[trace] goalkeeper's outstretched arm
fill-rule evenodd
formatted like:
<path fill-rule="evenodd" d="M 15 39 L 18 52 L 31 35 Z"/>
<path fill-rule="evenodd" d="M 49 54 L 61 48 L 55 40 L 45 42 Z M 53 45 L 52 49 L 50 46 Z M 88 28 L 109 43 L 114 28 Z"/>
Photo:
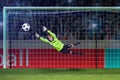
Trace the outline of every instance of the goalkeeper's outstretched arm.
<path fill-rule="evenodd" d="M 48 43 L 50 42 L 46 39 L 45 39 L 42 37 L 37 33 L 35 33 L 35 36 L 40 40 L 44 42 Z"/>
<path fill-rule="evenodd" d="M 49 30 L 46 31 L 51 35 L 49 36 L 53 36 L 51 37 L 56 38 L 56 35 L 52 32 Z"/>
<path fill-rule="evenodd" d="M 55 34 L 51 31 L 49 30 L 44 26 L 43 27 L 43 33 L 49 34 L 51 37 L 56 38 L 57 38 Z M 46 34 L 46 36 L 47 36 L 47 35 Z"/>

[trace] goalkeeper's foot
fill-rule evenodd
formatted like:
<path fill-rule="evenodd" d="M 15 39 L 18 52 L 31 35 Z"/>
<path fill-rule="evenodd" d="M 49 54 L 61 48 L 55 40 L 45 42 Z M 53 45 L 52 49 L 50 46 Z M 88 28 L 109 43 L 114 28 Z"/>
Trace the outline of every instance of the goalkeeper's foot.
<path fill-rule="evenodd" d="M 43 32 L 47 31 L 47 29 L 44 25 L 42 29 L 43 29 Z"/>
<path fill-rule="evenodd" d="M 80 44 L 80 42 L 77 42 L 73 44 L 74 46 Z"/>
<path fill-rule="evenodd" d="M 70 54 L 79 55 L 83 55 L 83 53 L 81 52 L 73 52 Z"/>

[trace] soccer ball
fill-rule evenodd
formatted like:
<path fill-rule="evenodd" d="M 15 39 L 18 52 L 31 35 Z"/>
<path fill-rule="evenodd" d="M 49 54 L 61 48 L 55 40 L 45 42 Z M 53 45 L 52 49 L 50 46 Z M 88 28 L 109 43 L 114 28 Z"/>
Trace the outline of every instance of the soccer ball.
<path fill-rule="evenodd" d="M 30 29 L 30 25 L 28 23 L 24 23 L 22 26 L 22 29 L 25 31 L 29 31 Z"/>

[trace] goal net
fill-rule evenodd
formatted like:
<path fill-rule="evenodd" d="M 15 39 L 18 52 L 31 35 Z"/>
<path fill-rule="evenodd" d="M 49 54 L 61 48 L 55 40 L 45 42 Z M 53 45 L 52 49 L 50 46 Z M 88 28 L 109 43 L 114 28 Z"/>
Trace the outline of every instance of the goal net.
<path fill-rule="evenodd" d="M 4 29 L 3 52 L 4 50 L 3 57 L 3 68 L 117 68 L 115 67 L 120 68 L 120 40 L 120 33 L 119 35 L 120 30 L 119 25 L 120 15 L 119 8 L 112 7 L 106 8 L 108 7 L 4 7 L 4 12 L 3 10 L 4 18 Z M 76 52 L 80 52 L 84 53 L 82 55 L 64 54 L 60 53 L 47 43 L 45 43 L 37 39 L 33 33 L 29 31 L 25 32 L 22 28 L 22 24 L 26 23 L 30 24 L 30 28 L 41 35 L 43 35 L 42 27 L 45 26 L 55 34 L 56 34 L 57 38 L 63 42 L 65 44 L 69 44 L 73 43 L 80 42 L 80 44 L 70 49 L 71 50 Z"/>

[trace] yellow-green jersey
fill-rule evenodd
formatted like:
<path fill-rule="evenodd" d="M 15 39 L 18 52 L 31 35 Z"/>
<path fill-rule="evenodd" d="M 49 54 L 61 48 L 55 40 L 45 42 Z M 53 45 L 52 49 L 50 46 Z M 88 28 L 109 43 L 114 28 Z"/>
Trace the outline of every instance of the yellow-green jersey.
<path fill-rule="evenodd" d="M 51 45 L 58 51 L 62 50 L 62 49 L 64 45 L 56 36 L 56 35 L 49 30 L 46 31 L 50 34 L 51 37 L 52 35 L 53 41 L 49 41 L 49 40 L 42 37 L 41 37 L 38 39 L 44 42 L 49 43 Z"/>

